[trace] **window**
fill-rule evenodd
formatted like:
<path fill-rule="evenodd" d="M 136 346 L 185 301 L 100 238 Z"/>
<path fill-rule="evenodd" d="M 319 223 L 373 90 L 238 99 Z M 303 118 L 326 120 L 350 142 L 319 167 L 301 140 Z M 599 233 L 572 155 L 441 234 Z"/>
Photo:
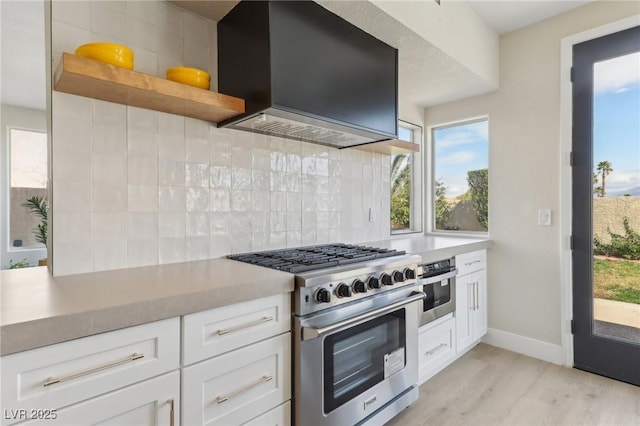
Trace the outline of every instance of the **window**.
<path fill-rule="evenodd" d="M 390 155 L 391 164 L 390 171 L 390 217 L 392 234 L 415 232 L 421 231 L 421 179 L 421 157 L 419 152 Z M 402 140 L 415 143 L 421 146 L 422 136 L 422 127 L 401 121 L 398 128 L 398 138 Z"/>
<path fill-rule="evenodd" d="M 433 219 L 432 230 L 440 231 L 488 232 L 488 120 L 484 118 L 432 128 L 433 154 L 433 208 L 432 215 Z"/>
<path fill-rule="evenodd" d="M 10 153 L 10 248 L 22 248 L 41 247 L 46 240 L 46 220 L 36 211 L 38 207 L 46 209 L 46 204 L 47 186 L 47 134 L 42 132 L 9 128 Z M 29 207 L 24 206 L 29 203 Z"/>

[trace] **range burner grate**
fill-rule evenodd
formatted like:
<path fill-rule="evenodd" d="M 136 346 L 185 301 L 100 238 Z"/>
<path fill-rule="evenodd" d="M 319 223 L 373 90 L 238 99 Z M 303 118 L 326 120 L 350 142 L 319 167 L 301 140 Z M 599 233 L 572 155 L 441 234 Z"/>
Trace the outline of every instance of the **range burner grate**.
<path fill-rule="evenodd" d="M 400 251 L 388 249 L 345 244 L 329 244 L 323 245 L 241 254 L 231 255 L 227 258 L 292 273 L 300 273 L 337 266 L 362 262 L 389 257 L 404 255 L 405 251 Z"/>

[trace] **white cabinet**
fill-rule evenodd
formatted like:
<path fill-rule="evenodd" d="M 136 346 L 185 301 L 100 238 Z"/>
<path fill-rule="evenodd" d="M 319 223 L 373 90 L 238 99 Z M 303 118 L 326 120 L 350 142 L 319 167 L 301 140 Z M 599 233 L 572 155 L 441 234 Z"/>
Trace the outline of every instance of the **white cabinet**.
<path fill-rule="evenodd" d="M 478 342 L 487 331 L 487 293 L 486 270 L 486 251 L 482 250 L 461 255 L 456 257 L 456 265 L 459 269 L 459 273 L 456 279 L 456 310 L 455 314 L 456 328 L 456 352 L 460 354 L 465 352 Z"/>
<path fill-rule="evenodd" d="M 245 424 L 244 426 L 291 426 L 291 401 L 286 402 L 253 420 Z"/>
<path fill-rule="evenodd" d="M 291 299 L 289 293 L 240 303 L 184 316 L 182 323 L 183 368 L 182 373 L 182 425 L 239 425 L 244 424 L 267 425 L 290 425 L 290 411 L 288 402 L 291 398 L 291 335 L 290 331 Z"/>
<path fill-rule="evenodd" d="M 180 413 L 179 401 L 180 391 L 180 376 L 178 370 L 174 372 L 114 391 L 65 408 L 59 409 L 49 413 L 40 413 L 40 418 L 25 422 L 19 425 L 51 425 L 68 426 L 73 425 L 138 426 L 170 426 L 177 425 Z"/>
<path fill-rule="evenodd" d="M 282 294 L 221 307 L 184 316 L 182 324 L 183 354 L 183 365 L 189 365 L 198 361 L 222 354 L 260 340 L 290 331 L 291 327 L 291 294 Z"/>
<path fill-rule="evenodd" d="M 291 336 L 289 332 L 269 339 L 190 366 L 183 369 L 182 383 L 183 395 L 183 425 L 239 425 L 247 422 L 259 415 L 291 399 Z"/>
<path fill-rule="evenodd" d="M 180 353 L 179 342 L 179 317 L 78 339 L 14 354 L 2 357 L 2 405 L 5 412 L 2 418 L 2 425 L 8 425 L 30 417 L 31 412 L 39 416 L 38 410 L 57 410 L 179 368 Z M 96 412 L 99 417 L 108 413 Z M 175 393 L 176 399 L 180 393 Z"/>
<path fill-rule="evenodd" d="M 23 424 L 81 425 L 92 424 L 127 426 L 152 425 L 183 426 L 213 424 L 236 425 L 242 424 L 290 426 L 291 372 L 290 293 L 250 301 L 74 340 L 1 357 L 2 373 L 2 425 Z"/>
<path fill-rule="evenodd" d="M 436 374 L 450 363 L 456 357 L 456 323 L 453 314 L 447 315 L 419 328 L 419 384 L 423 383 Z"/>

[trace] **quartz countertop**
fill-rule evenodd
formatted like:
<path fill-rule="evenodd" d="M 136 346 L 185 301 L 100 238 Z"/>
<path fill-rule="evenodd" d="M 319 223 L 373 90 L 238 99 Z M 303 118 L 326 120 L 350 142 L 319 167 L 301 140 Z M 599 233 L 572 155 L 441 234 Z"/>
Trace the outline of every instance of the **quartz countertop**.
<path fill-rule="evenodd" d="M 0 271 L 0 354 L 4 355 L 100 333 L 277 294 L 292 292 L 294 288 L 294 278 L 292 274 L 225 259 L 206 260 L 55 277 L 51 276 L 46 267 L 39 267 Z"/>
<path fill-rule="evenodd" d="M 436 261 L 469 252 L 490 248 L 492 244 L 491 239 L 483 238 L 456 236 L 432 235 L 421 235 L 393 239 L 369 242 L 365 243 L 365 245 L 406 251 L 407 253 L 421 255 L 423 262 Z"/>
<path fill-rule="evenodd" d="M 254 299 L 294 291 L 294 275 L 288 273 L 224 259 L 198 261 L 53 277 L 45 267 L 0 271 L 0 356 L 96 334 Z M 423 261 L 434 261 L 471 251 L 490 248 L 491 240 L 476 238 L 420 235 L 416 236 L 363 243 L 365 245 L 395 249 L 422 256 Z"/>

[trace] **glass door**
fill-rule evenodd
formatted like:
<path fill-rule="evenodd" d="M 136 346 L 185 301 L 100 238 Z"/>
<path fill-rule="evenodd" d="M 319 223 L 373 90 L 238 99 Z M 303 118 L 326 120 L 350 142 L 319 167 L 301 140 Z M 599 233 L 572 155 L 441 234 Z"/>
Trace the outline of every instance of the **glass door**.
<path fill-rule="evenodd" d="M 574 365 L 578 368 L 634 384 L 640 385 L 640 26 L 573 46 L 573 59 L 573 257 Z"/>
<path fill-rule="evenodd" d="M 324 374 L 324 412 L 328 413 L 396 373 L 404 369 L 406 362 L 406 310 L 404 308 L 328 336 L 324 342 L 323 370 Z"/>

